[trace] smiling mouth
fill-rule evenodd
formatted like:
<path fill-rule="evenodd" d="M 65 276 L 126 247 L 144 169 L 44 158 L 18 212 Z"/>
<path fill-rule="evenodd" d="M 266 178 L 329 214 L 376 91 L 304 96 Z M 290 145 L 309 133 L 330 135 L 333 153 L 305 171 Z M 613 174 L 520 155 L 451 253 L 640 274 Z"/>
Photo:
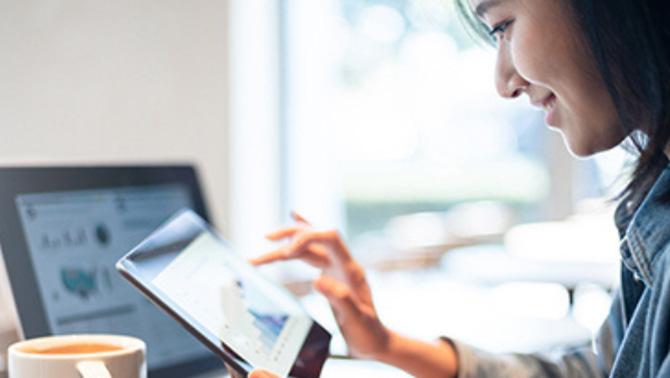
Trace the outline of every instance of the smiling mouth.
<path fill-rule="evenodd" d="M 552 92 L 546 99 L 542 101 L 542 108 L 546 111 L 546 116 L 545 121 L 547 125 L 557 127 L 556 121 L 555 108 L 556 103 L 557 99 L 555 95 Z"/>
<path fill-rule="evenodd" d="M 551 111 L 554 107 L 556 103 L 556 97 L 553 93 L 543 100 L 541 104 L 542 108 L 546 111 Z"/>

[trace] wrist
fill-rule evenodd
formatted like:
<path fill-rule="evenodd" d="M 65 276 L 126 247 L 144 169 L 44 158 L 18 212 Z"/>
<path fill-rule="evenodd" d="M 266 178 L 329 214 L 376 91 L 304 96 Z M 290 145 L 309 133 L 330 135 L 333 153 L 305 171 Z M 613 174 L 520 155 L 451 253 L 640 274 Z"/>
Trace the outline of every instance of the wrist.
<path fill-rule="evenodd" d="M 379 349 L 373 354 L 372 359 L 385 363 L 390 364 L 399 351 L 398 346 L 402 344 L 402 340 L 403 336 L 385 327 L 384 328 L 384 341 Z"/>
<path fill-rule="evenodd" d="M 375 355 L 374 359 L 380 362 L 394 366 L 406 371 L 417 377 L 457 377 L 458 371 L 458 357 L 454 344 L 444 338 L 432 343 L 416 340 L 402 335 L 388 329 L 388 334 L 386 346 Z"/>
<path fill-rule="evenodd" d="M 375 360 L 387 364 L 398 366 L 400 362 L 406 359 L 408 355 L 414 353 L 413 346 L 417 341 L 387 328 L 387 335 L 385 347 L 376 355 Z"/>

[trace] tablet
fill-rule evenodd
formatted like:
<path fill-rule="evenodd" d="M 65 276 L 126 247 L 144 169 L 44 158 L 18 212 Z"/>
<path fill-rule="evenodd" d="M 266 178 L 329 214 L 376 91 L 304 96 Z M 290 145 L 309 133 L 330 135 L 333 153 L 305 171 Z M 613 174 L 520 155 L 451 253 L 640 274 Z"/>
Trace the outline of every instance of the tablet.
<path fill-rule="evenodd" d="M 255 368 L 263 368 L 279 375 L 303 378 L 318 377 L 329 350 L 330 334 L 310 317 L 297 300 L 285 289 L 266 278 L 237 253 L 201 218 L 191 210 L 182 210 L 121 259 L 115 265 L 125 278 L 233 368 L 244 375 Z"/>

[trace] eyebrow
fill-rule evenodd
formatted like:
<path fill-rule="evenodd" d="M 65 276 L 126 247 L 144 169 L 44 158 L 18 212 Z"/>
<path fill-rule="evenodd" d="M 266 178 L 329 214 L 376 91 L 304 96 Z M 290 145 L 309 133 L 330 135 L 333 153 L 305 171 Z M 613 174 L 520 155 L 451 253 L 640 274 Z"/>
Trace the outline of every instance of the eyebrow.
<path fill-rule="evenodd" d="M 475 9 L 475 14 L 480 18 L 484 18 L 485 14 L 492 8 L 499 5 L 504 1 L 502 0 L 483 0 Z"/>

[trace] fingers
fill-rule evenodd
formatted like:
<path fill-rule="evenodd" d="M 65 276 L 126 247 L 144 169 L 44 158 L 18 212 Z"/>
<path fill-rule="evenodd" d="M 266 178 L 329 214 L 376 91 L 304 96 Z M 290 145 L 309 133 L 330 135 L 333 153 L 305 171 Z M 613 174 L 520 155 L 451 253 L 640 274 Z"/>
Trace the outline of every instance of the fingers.
<path fill-rule="evenodd" d="M 284 248 L 279 249 L 275 250 L 260 256 L 250 259 L 249 262 L 253 265 L 263 265 L 271 263 L 288 259 L 287 255 Z"/>
<path fill-rule="evenodd" d="M 330 260 L 326 249 L 319 245 L 310 245 L 300 251 L 292 251 L 289 247 L 291 246 L 285 246 L 260 256 L 249 260 L 252 265 L 264 265 L 278 261 L 282 261 L 294 259 L 299 259 L 317 268 L 323 268 L 329 265 Z"/>
<path fill-rule="evenodd" d="M 277 241 L 285 238 L 294 236 L 297 233 L 306 229 L 304 225 L 297 226 L 287 227 L 270 233 L 265 236 L 268 239 L 272 241 Z"/>
<path fill-rule="evenodd" d="M 315 243 L 308 246 L 306 255 L 302 258 L 310 264 L 318 268 L 325 268 L 330 265 L 331 260 L 329 256 L 328 249 L 324 246 L 320 244 Z"/>
<path fill-rule="evenodd" d="M 301 223 L 308 225 L 310 225 L 310 222 L 306 220 L 306 219 L 296 212 L 295 211 L 291 211 L 291 217 L 298 222 Z"/>
<path fill-rule="evenodd" d="M 310 227 L 306 219 L 296 212 L 292 212 L 291 216 L 301 224 L 277 230 L 266 235 L 267 239 L 274 241 L 290 238 L 293 238 L 288 244 L 280 248 L 250 260 L 253 265 L 262 265 L 285 260 L 296 259 L 300 259 L 318 268 L 324 268 L 331 262 L 338 261 L 343 262 L 347 262 L 351 261 L 351 256 L 346 246 L 342 241 L 337 230 L 319 231 L 313 231 Z"/>
<path fill-rule="evenodd" d="M 270 240 L 275 241 L 290 237 L 301 231 L 306 229 L 306 226 L 310 226 L 310 223 L 306 219 L 296 212 L 292 210 L 291 216 L 295 221 L 299 223 L 298 225 L 281 229 L 270 233 L 266 235 L 266 238 Z"/>
<path fill-rule="evenodd" d="M 347 262 L 351 260 L 351 256 L 347 248 L 342 242 L 336 230 L 322 231 L 310 231 L 306 230 L 299 233 L 295 234 L 295 238 L 287 245 L 258 257 L 251 259 L 250 262 L 255 265 L 262 265 L 278 261 L 293 259 L 302 259 L 314 265 L 326 263 L 332 259 L 336 259 L 343 262 Z"/>
<path fill-rule="evenodd" d="M 256 369 L 249 373 L 248 378 L 278 378 L 278 376 L 274 374 L 264 370 L 258 369 Z"/>
<path fill-rule="evenodd" d="M 342 261 L 347 261 L 351 260 L 351 256 L 347 248 L 341 240 L 337 231 L 338 230 L 327 230 L 325 231 L 308 231 L 298 234 L 289 246 L 290 254 L 299 254 L 311 244 L 314 243 L 320 243 L 328 246 L 327 250 L 330 252 L 332 258 Z"/>
<path fill-rule="evenodd" d="M 277 375 L 261 369 L 255 369 L 247 375 L 247 378 L 279 378 Z M 232 378 L 243 378 L 243 376 L 234 369 L 228 364 L 224 363 L 225 366 L 229 373 Z"/>
<path fill-rule="evenodd" d="M 339 321 L 345 321 L 349 319 L 360 317 L 361 311 L 350 289 L 344 284 L 328 276 L 320 276 L 314 283 L 315 288 L 328 299 Z"/>

